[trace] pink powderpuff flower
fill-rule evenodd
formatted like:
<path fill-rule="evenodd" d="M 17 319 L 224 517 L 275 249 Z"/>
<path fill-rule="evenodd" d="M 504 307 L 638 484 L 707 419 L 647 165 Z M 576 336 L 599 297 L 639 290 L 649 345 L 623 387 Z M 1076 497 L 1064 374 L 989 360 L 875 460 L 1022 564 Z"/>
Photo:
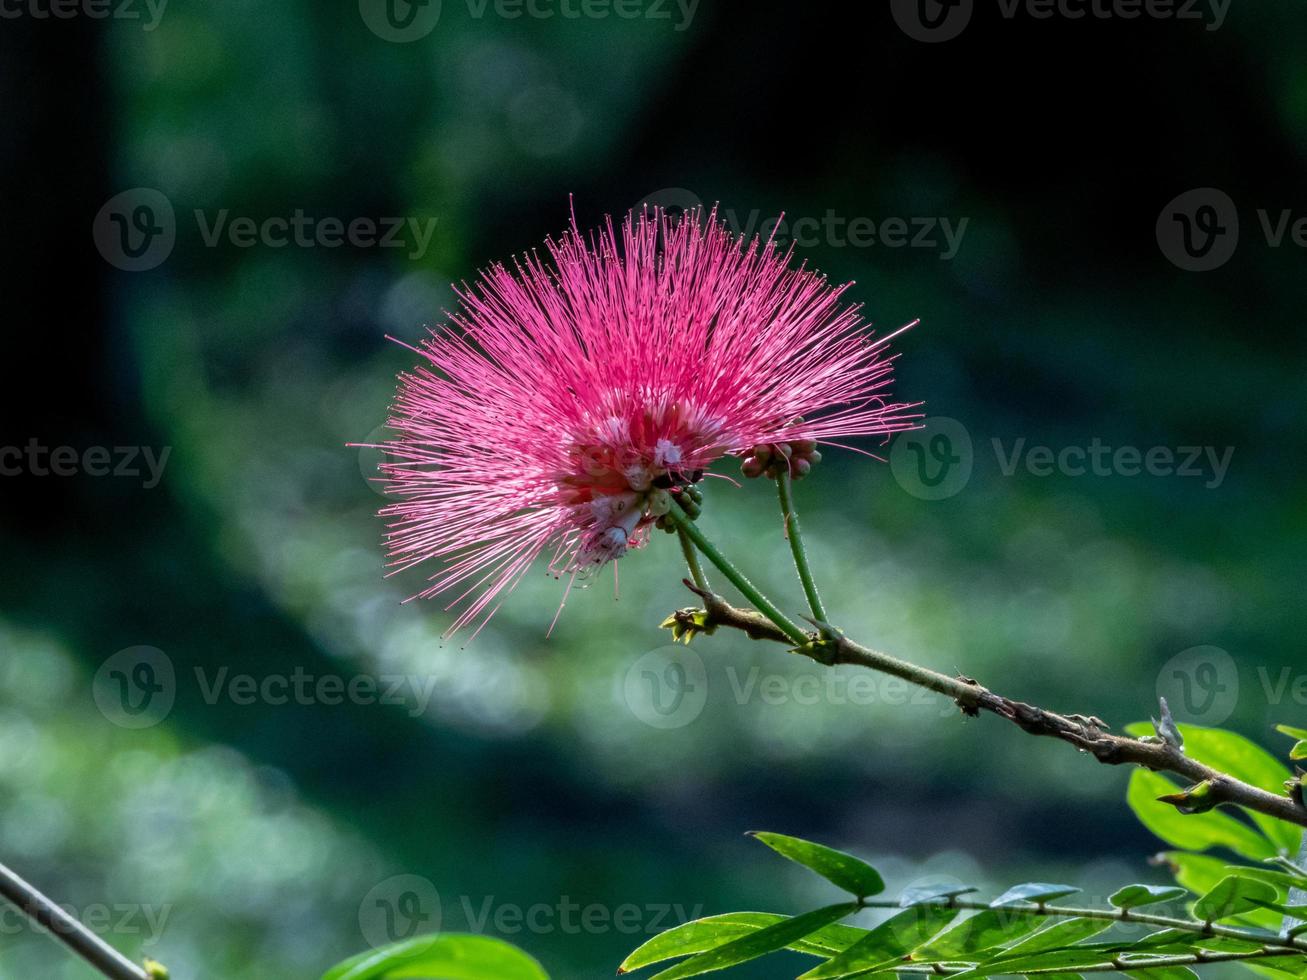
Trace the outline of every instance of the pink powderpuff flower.
<path fill-rule="evenodd" d="M 447 636 L 475 620 L 487 621 L 542 551 L 551 551 L 550 572 L 574 580 L 642 545 L 677 489 L 699 480 L 714 461 L 764 443 L 887 435 L 913 426 L 909 405 L 889 404 L 881 392 L 890 382 L 893 359 L 885 356 L 886 338 L 871 340 L 857 308 L 841 302 L 846 288 L 791 262 L 771 241 L 736 239 L 717 219 L 715 208 L 706 220 L 696 211 L 675 219 L 659 211 L 628 215 L 618 231 L 611 222 L 586 238 L 573 221 L 561 238 L 547 240 L 548 261 L 532 251 L 509 268 L 492 264 L 475 286 L 457 290 L 461 310 L 414 350 L 426 362 L 401 377 L 389 425 L 398 435 L 386 444 L 386 492 L 398 501 L 384 508 L 390 564 L 396 573 L 430 560 L 441 564 L 420 596 L 450 595 L 448 610 L 463 606 Z"/>

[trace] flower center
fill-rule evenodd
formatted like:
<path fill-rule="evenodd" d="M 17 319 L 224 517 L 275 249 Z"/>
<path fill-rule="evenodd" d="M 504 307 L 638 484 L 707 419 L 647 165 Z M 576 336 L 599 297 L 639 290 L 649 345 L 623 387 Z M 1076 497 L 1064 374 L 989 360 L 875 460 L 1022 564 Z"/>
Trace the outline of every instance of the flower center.
<path fill-rule="evenodd" d="M 580 549 L 567 570 L 584 570 L 623 556 L 630 549 L 642 545 L 647 538 L 649 526 L 671 509 L 670 489 L 696 482 L 703 474 L 686 468 L 709 441 L 693 425 L 693 414 L 674 404 L 664 408 L 604 417 L 571 442 L 566 451 L 566 465 L 557 477 L 563 505 L 571 507 L 582 534 Z"/>

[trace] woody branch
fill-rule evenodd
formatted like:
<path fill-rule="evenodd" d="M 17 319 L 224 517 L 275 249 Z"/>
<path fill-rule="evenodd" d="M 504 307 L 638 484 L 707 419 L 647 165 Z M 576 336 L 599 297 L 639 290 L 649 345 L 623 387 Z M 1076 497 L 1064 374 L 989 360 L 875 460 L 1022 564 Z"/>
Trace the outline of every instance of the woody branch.
<path fill-rule="evenodd" d="M 1104 722 L 1091 716 L 1061 714 L 993 692 L 969 677 L 945 675 L 859 644 L 835 630 L 825 629 L 811 637 L 815 642 L 799 646 L 796 651 L 824 665 L 854 664 L 884 673 L 953 699 L 964 713 L 973 716 L 986 712 L 1012 722 L 1028 734 L 1058 738 L 1110 765 L 1131 764 L 1177 775 L 1196 783 L 1209 783 L 1208 802 L 1233 804 L 1307 827 L 1307 808 L 1293 798 L 1268 792 L 1196 761 L 1165 740 L 1147 741 L 1111 733 Z M 702 589 L 687 580 L 685 584 L 704 601 L 708 625 L 738 629 L 752 638 L 782 643 L 794 647 L 793 638 L 758 612 L 733 606 L 716 593 Z"/>

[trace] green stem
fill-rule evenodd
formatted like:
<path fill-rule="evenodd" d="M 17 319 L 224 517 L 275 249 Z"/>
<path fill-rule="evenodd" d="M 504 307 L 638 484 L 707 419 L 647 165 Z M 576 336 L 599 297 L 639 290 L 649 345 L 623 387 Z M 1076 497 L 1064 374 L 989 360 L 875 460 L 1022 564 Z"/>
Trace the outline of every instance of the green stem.
<path fill-rule="evenodd" d="M 692 579 L 698 588 L 705 591 L 710 591 L 710 585 L 700 562 L 693 542 L 683 526 L 678 526 L 677 533 L 685 560 Z"/>
<path fill-rule="evenodd" d="M 705 537 L 694 522 L 687 517 L 678 504 L 674 504 L 668 516 L 693 543 L 696 548 L 749 600 L 752 605 L 798 646 L 804 646 L 810 641 L 806 633 L 777 607 L 732 563 Z"/>
<path fill-rule="evenodd" d="M 827 622 L 827 616 L 810 569 L 797 515 L 793 504 L 792 483 L 788 470 L 783 470 L 776 479 L 779 499 L 785 525 L 786 536 L 789 542 L 795 566 L 814 619 L 821 624 Z"/>
<path fill-rule="evenodd" d="M 1295 955 L 1292 951 L 1281 949 L 1263 949 L 1249 952 L 1223 952 L 1215 951 L 1192 954 L 1181 954 L 1154 957 L 1144 961 L 1106 961 L 1098 965 L 1022 970 L 1022 976 L 1064 977 L 1069 974 L 1128 973 L 1134 975 L 1147 975 L 1149 971 L 1173 967 L 1196 966 L 1216 963 L 1254 961 Z M 953 967 L 937 964 L 928 966 L 912 967 L 896 967 L 894 972 L 911 975 L 920 974 L 942 976 L 970 972 L 970 967 Z"/>
<path fill-rule="evenodd" d="M 1217 936 L 1261 944 L 1276 949 L 1290 950 L 1307 956 L 1307 940 L 1270 935 L 1246 929 L 1182 918 L 1140 912 L 1130 909 L 1097 909 L 1040 904 L 1029 908 L 1023 906 L 1012 910 L 1052 917 L 1073 917 L 1136 923 L 1185 931 L 1202 936 Z M 967 911 L 986 911 L 992 907 L 986 903 L 953 899 L 947 902 L 929 903 Z M 888 909 L 899 908 L 898 903 L 886 901 L 863 901 L 863 907 Z"/>

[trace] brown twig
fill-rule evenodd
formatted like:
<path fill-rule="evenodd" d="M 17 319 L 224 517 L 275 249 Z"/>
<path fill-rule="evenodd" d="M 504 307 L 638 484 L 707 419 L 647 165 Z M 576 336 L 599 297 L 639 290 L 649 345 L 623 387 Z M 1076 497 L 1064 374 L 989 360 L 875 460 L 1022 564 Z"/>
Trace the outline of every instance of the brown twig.
<path fill-rule="evenodd" d="M 1289 796 L 1272 793 L 1195 761 L 1166 740 L 1147 741 L 1111 733 L 1100 719 L 1090 716 L 1059 714 L 994 693 L 969 677 L 946 675 L 865 647 L 824 624 L 817 624 L 820 630 L 812 635 L 813 642 L 796 650 L 824 665 L 855 664 L 897 677 L 953 699 L 965 715 L 976 716 L 985 711 L 1010 721 L 1029 734 L 1057 738 L 1109 765 L 1131 764 L 1177 775 L 1193 783 L 1208 783 L 1205 801 L 1214 804 L 1233 804 L 1307 828 L 1307 809 Z M 684 582 L 704 602 L 709 625 L 735 628 L 755 639 L 765 639 L 794 646 L 792 638 L 758 612 L 733 606 L 715 593 Z"/>

